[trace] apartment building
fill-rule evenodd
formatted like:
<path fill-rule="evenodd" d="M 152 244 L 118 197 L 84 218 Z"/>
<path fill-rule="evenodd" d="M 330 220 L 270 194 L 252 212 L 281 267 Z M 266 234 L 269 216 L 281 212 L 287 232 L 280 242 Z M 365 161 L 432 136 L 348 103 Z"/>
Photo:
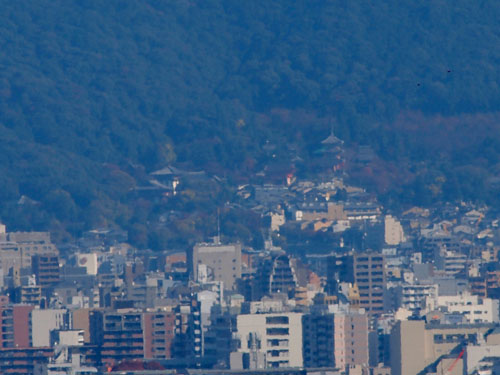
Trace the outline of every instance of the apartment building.
<path fill-rule="evenodd" d="M 103 319 L 103 331 L 101 353 L 103 363 L 114 364 L 126 359 L 139 359 L 144 357 L 144 343 L 142 317 L 142 312 L 130 311 L 132 312 L 117 312 L 104 314 Z"/>
<path fill-rule="evenodd" d="M 33 256 L 32 261 L 32 270 L 36 277 L 36 283 L 44 289 L 52 287 L 60 281 L 60 276 L 59 255 L 55 254 L 46 254 L 40 255 L 40 254 Z"/>
<path fill-rule="evenodd" d="M 30 325 L 30 316 L 31 312 L 34 308 L 34 306 L 28 305 L 9 305 L 7 300 L 4 297 L 0 304 L 0 348 L 28 348 L 31 344 Z"/>
<path fill-rule="evenodd" d="M 335 367 L 335 343 L 334 338 L 335 316 L 327 311 L 323 310 L 321 311 L 315 311 L 309 314 L 305 314 L 302 318 L 303 334 L 303 354 L 304 366 L 313 368 L 328 367 Z"/>
<path fill-rule="evenodd" d="M 354 257 L 354 272 L 355 282 L 358 287 L 360 295 L 360 306 L 366 310 L 370 314 L 381 314 L 384 309 L 384 296 L 386 284 L 385 265 L 385 260 L 383 255 L 373 252 L 367 252 L 363 253 L 357 254 Z"/>
<path fill-rule="evenodd" d="M 261 314 L 243 314 L 237 316 L 237 336 L 240 341 L 240 346 L 237 352 L 251 354 L 256 351 L 263 354 L 265 358 L 265 367 L 271 368 L 282 367 L 300 367 L 304 364 L 303 360 L 302 349 L 303 340 L 302 335 L 302 313 L 285 313 Z"/>
<path fill-rule="evenodd" d="M 165 311 L 159 310 L 152 312 L 145 312 L 143 317 L 144 329 L 144 358 L 149 359 L 168 359 L 172 358 L 172 348 L 175 332 L 175 313 L 172 311 Z"/>
<path fill-rule="evenodd" d="M 36 255 L 45 254 L 58 254 L 58 251 L 54 244 L 51 243 L 49 232 L 7 232 L 5 233 L 0 233 L 0 262 L 4 275 L 7 275 L 10 269 L 16 265 L 22 268 L 31 268 L 32 264 L 32 257 Z"/>
<path fill-rule="evenodd" d="M 418 313 L 426 309 L 426 303 L 432 301 L 436 300 L 438 296 L 438 284 L 412 284 L 406 283 L 398 288 L 397 294 L 398 302 L 398 306 L 406 309 L 412 312 Z"/>
<path fill-rule="evenodd" d="M 334 313 L 334 321 L 335 367 L 343 369 L 343 368 L 357 366 L 368 366 L 369 358 L 368 331 L 369 333 L 368 317 L 363 310 L 354 310 L 350 311 L 341 311 Z"/>

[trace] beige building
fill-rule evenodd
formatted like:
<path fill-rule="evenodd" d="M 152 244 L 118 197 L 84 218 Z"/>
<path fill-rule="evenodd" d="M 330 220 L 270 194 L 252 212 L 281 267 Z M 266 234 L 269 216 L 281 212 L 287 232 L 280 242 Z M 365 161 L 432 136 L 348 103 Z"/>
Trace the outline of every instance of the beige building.
<path fill-rule="evenodd" d="M 384 223 L 385 231 L 385 243 L 389 245 L 399 245 L 400 243 L 405 241 L 404 232 L 400 222 L 394 218 L 390 215 L 386 215 Z"/>
<path fill-rule="evenodd" d="M 360 300 L 360 307 L 364 308 L 369 314 L 379 314 L 383 313 L 384 307 L 384 296 L 386 284 L 385 263 L 385 257 L 381 254 L 369 251 L 367 252 L 354 255 L 354 276 L 355 282 L 359 290 Z"/>
<path fill-rule="evenodd" d="M 494 326 L 490 324 L 445 325 L 439 324 L 426 324 L 423 320 L 417 321 L 398 321 L 391 331 L 390 344 L 390 349 L 391 367 L 392 375 L 414 375 L 419 373 L 426 367 L 436 362 L 441 358 L 446 358 L 437 365 L 447 369 L 446 365 L 453 363 L 453 355 L 450 361 L 447 357 L 452 351 L 460 345 L 469 340 L 475 342 Z M 455 365 L 453 374 L 460 373 L 463 363 Z"/>
<path fill-rule="evenodd" d="M 32 256 L 36 255 L 49 254 L 58 255 L 58 251 L 54 244 L 51 243 L 49 232 L 7 232 L 5 233 L 0 233 L 0 262 L 4 275 L 7 275 L 10 269 L 15 266 L 19 266 L 21 268 L 30 268 L 31 266 Z"/>
<path fill-rule="evenodd" d="M 302 313 L 289 313 L 255 314 L 243 314 L 237 316 L 237 335 L 240 340 L 240 346 L 237 352 L 252 354 L 253 351 L 258 351 L 264 354 L 265 358 L 265 367 L 269 368 L 278 367 L 299 367 L 303 366 L 302 346 Z"/>
<path fill-rule="evenodd" d="M 341 204 L 337 204 L 329 202 L 311 202 L 309 203 L 306 202 L 299 204 L 298 209 L 295 214 L 295 219 L 298 221 L 305 221 L 328 220 L 332 221 L 337 220 L 343 220 L 347 219 L 347 215 L 344 211 L 344 206 Z"/>
<path fill-rule="evenodd" d="M 241 278 L 241 245 L 237 244 L 223 245 L 219 243 L 202 243 L 194 246 L 190 258 L 192 276 L 195 281 L 199 282 L 222 281 L 226 290 L 233 290 L 237 279 Z"/>
<path fill-rule="evenodd" d="M 368 344 L 368 333 L 369 329 L 367 316 L 362 309 L 357 312 L 354 310 L 346 313 L 340 312 L 334 314 L 334 322 L 335 366 L 342 369 L 351 366 L 359 365 L 360 366 L 368 366 L 369 355 Z"/>

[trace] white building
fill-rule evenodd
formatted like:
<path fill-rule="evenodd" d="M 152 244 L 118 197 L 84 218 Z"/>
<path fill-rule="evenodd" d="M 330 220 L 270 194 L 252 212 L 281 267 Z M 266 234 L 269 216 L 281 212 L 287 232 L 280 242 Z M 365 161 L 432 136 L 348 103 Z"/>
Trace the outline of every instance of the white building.
<path fill-rule="evenodd" d="M 50 346 L 50 335 L 52 330 L 62 330 L 66 328 L 67 324 L 67 311 L 63 309 L 48 309 L 44 310 L 36 309 L 31 312 L 31 329 L 32 347 L 46 347 Z"/>
<path fill-rule="evenodd" d="M 53 330 L 51 334 L 52 339 L 51 342 L 51 346 L 57 346 L 55 345 L 64 346 L 80 346 L 84 345 L 84 330 L 78 329 L 73 330 Z"/>
<path fill-rule="evenodd" d="M 464 270 L 466 265 L 467 259 L 467 255 L 463 254 L 456 251 L 447 250 L 446 248 L 442 247 L 436 250 L 435 259 L 435 265 L 438 270 L 444 270 L 446 274 L 450 275 L 454 275 Z"/>
<path fill-rule="evenodd" d="M 254 356 L 259 352 L 264 354 L 265 358 L 265 365 L 267 368 L 280 367 L 299 367 L 303 366 L 302 346 L 302 313 L 289 313 L 261 314 L 243 314 L 237 316 L 237 335 L 240 340 L 240 347 L 237 352 L 244 353 L 248 353 L 250 357 Z"/>
<path fill-rule="evenodd" d="M 499 316 L 499 302 L 500 301 L 488 298 L 480 298 L 479 296 L 468 293 L 464 293 L 456 296 L 439 296 L 433 301 L 429 301 L 427 304 L 428 311 L 445 308 L 450 313 L 458 313 L 463 315 L 465 320 L 469 323 L 495 323 L 500 321 Z"/>
<path fill-rule="evenodd" d="M 77 254 L 77 259 L 78 265 L 79 267 L 83 267 L 86 269 L 86 273 L 89 275 L 97 275 L 99 263 L 98 262 L 98 258 L 96 253 L 80 253 L 82 254 Z"/>
<path fill-rule="evenodd" d="M 438 297 L 438 284 L 408 284 L 404 283 L 400 288 L 399 293 L 399 306 L 412 312 L 419 311 L 423 311 L 428 310 L 427 303 L 434 307 L 436 301 Z"/>

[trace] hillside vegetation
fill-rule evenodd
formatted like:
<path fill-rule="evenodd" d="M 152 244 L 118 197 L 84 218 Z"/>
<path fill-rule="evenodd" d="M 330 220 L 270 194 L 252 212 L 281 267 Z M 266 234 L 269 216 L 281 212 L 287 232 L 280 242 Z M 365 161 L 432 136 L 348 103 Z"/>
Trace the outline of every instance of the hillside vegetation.
<path fill-rule="evenodd" d="M 383 163 L 392 163 L 392 178 L 409 175 L 406 183 L 386 186 L 381 191 L 389 204 L 428 204 L 441 200 L 464 199 L 497 202 L 496 185 L 488 183 L 499 170 L 500 54 L 500 5 L 499 1 L 391 0 L 370 1 L 278 0 L 126 0 L 4 0 L 0 16 L 0 218 L 13 229 L 48 229 L 76 233 L 86 228 L 114 223 L 127 227 L 137 208 L 127 203 L 127 191 L 152 170 L 176 162 L 190 168 L 228 177 L 228 182 L 247 180 L 267 163 L 266 142 L 276 145 L 276 158 L 287 160 L 287 145 L 292 144 L 306 163 L 317 143 L 329 133 L 332 121 L 338 136 L 346 141 L 347 148 L 368 143 L 378 154 L 381 162 L 372 168 L 385 168 Z M 367 171 L 357 171 L 357 179 L 378 187 Z M 17 204 L 22 195 L 29 197 L 29 204 Z"/>

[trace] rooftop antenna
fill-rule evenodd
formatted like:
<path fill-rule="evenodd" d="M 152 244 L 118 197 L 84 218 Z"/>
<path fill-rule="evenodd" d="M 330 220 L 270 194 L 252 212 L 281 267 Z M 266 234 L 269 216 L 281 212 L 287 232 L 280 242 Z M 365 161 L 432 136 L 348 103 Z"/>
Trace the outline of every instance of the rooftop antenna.
<path fill-rule="evenodd" d="M 216 240 L 219 245 L 221 244 L 220 237 L 220 210 L 221 209 L 217 208 L 217 235 Z"/>

